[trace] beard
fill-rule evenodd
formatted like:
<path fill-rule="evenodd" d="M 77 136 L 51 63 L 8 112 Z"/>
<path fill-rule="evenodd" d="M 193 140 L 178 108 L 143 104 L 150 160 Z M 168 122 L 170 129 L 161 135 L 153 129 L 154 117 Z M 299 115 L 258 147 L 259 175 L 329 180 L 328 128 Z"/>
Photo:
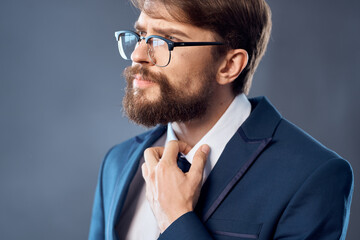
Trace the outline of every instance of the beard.
<path fill-rule="evenodd" d="M 126 93 L 123 99 L 123 106 L 124 112 L 130 120 L 137 124 L 147 127 L 151 127 L 160 124 L 166 124 L 170 122 L 188 122 L 194 119 L 199 119 L 204 116 L 207 111 L 214 87 L 216 73 L 211 69 L 205 69 L 203 76 L 193 80 L 200 84 L 200 90 L 194 93 L 193 91 L 189 91 L 186 86 L 178 87 L 171 86 L 165 74 L 159 73 L 151 73 L 148 69 L 138 65 L 134 66 L 128 67 L 123 71 L 127 82 Z M 133 88 L 134 75 L 139 74 L 143 77 L 142 78 L 159 85 L 160 95 L 154 100 L 150 100 L 145 97 L 145 93 L 146 89 Z M 184 79 L 185 83 L 189 82 L 189 79 Z"/>

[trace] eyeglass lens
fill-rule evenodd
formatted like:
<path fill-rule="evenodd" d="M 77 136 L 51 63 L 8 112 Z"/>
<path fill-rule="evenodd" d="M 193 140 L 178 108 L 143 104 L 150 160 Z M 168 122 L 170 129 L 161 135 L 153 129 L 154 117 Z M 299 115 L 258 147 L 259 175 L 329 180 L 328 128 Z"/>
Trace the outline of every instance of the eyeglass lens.
<path fill-rule="evenodd" d="M 152 63 L 158 66 L 165 66 L 169 64 L 170 58 L 170 51 L 168 50 L 168 46 L 166 42 L 159 38 L 153 37 L 147 40 L 147 47 L 148 55 Z M 118 45 L 119 51 L 122 58 L 126 60 L 131 60 L 131 55 L 139 43 L 137 36 L 131 33 L 123 33 L 119 35 Z"/>
<path fill-rule="evenodd" d="M 129 33 L 121 33 L 119 37 L 118 44 L 119 54 L 120 52 L 121 57 L 125 59 L 125 60 L 129 60 L 131 59 L 131 55 L 135 48 L 137 44 L 137 39 L 136 35 Z"/>

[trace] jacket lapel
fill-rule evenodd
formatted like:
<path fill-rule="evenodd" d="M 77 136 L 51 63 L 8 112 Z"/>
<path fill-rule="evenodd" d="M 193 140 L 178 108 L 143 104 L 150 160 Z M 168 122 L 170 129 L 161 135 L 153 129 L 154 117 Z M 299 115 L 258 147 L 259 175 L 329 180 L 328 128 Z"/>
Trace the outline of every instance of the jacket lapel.
<path fill-rule="evenodd" d="M 159 126 L 152 131 L 144 136 L 140 137 L 137 137 L 133 140 L 135 141 L 132 147 L 136 149 L 133 154 L 129 156 L 129 159 L 126 164 L 122 167 L 123 169 L 117 180 L 116 180 L 114 193 L 112 197 L 109 215 L 108 227 L 107 232 L 107 239 L 117 239 L 116 234 L 114 230 L 117 223 L 119 219 L 123 205 L 125 201 L 129 186 L 139 166 L 139 162 L 142 156 L 145 149 L 152 146 L 153 143 L 163 135 L 166 130 L 166 126 Z"/>
<path fill-rule="evenodd" d="M 265 97 L 250 100 L 252 107 L 252 112 L 248 118 L 229 141 L 215 166 L 202 187 L 201 192 L 195 211 L 204 223 L 206 222 L 226 197 L 235 185 L 240 181 L 243 176 L 256 160 L 257 158 L 270 142 L 277 125 L 281 121 L 281 116 Z"/>

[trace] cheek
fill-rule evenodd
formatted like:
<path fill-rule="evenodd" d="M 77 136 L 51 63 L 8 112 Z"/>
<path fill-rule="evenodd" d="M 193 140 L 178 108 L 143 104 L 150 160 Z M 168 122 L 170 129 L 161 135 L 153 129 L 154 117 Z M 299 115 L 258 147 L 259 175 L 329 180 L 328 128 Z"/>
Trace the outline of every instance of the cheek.
<path fill-rule="evenodd" d="M 199 47 L 196 51 L 178 51 L 171 60 L 168 70 L 167 76 L 169 76 L 169 80 L 171 85 L 176 87 L 185 90 L 190 93 L 198 92 L 203 86 L 206 82 L 210 81 L 209 79 L 205 79 L 206 73 L 211 66 L 211 58 L 207 52 L 200 51 L 202 48 Z M 204 50 L 209 50 L 207 49 L 202 49 Z"/>

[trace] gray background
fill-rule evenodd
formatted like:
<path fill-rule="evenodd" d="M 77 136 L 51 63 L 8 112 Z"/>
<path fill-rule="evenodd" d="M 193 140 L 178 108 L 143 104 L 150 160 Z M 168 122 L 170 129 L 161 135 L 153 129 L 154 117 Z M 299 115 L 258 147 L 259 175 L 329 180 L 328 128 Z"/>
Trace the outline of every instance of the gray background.
<path fill-rule="evenodd" d="M 106 152 L 111 146 L 145 130 L 131 124 L 121 113 L 121 101 L 125 84 L 121 76 L 123 68 L 129 63 L 120 59 L 113 34 L 115 30 L 131 28 L 138 14 L 126 0 L 70 0 L 0 0 L 0 147 L 0 239 L 87 239 L 92 204 L 99 166 Z M 360 44 L 360 16 L 358 12 L 360 2 L 355 0 L 340 1 L 326 0 L 268 0 L 273 12 L 273 32 L 268 51 L 255 75 L 251 96 L 267 95 L 283 115 L 301 127 L 330 148 L 335 150 L 353 165 L 356 181 L 359 175 L 359 124 L 360 120 L 359 101 L 357 95 L 359 91 Z M 356 182 L 347 239 L 354 240 L 359 238 L 360 198 Z"/>

